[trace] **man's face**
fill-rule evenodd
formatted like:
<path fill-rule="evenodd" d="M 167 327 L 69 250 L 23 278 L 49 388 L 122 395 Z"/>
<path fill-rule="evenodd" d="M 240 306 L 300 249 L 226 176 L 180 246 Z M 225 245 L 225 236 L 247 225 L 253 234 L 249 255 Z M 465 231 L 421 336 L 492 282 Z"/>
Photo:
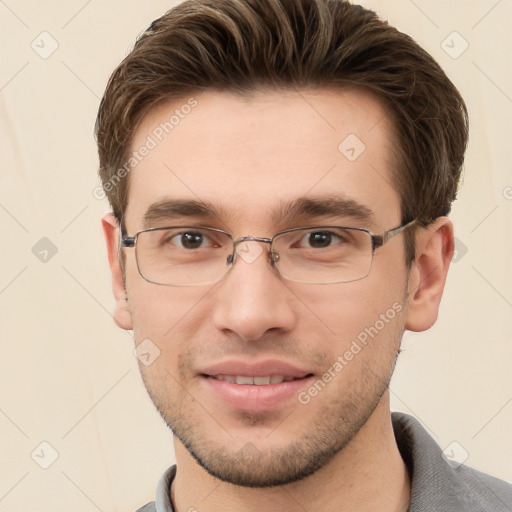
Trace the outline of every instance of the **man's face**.
<path fill-rule="evenodd" d="M 140 369 L 149 394 L 178 439 L 204 468 L 215 476 L 239 485 L 266 486 L 294 481 L 324 466 L 356 435 L 369 417 L 387 405 L 387 389 L 403 332 L 406 307 L 407 270 L 404 262 L 403 235 L 397 236 L 375 252 L 370 274 L 362 280 L 340 284 L 308 284 L 283 280 L 268 259 L 268 245 L 250 241 L 244 246 L 257 258 L 238 257 L 227 278 L 213 285 L 175 287 L 152 284 L 139 276 L 133 248 L 125 248 L 127 307 L 137 344 L 148 338 L 160 349 L 160 356 Z M 205 93 L 194 96 L 198 104 L 158 141 L 154 131 L 188 100 L 159 105 L 145 117 L 134 138 L 131 150 L 138 150 L 151 137 L 159 143 L 131 172 L 125 224 L 129 236 L 147 227 L 190 226 L 217 228 L 230 232 L 235 239 L 242 236 L 272 237 L 277 232 L 294 227 L 343 225 L 369 229 L 377 235 L 400 225 L 400 201 L 391 180 L 393 136 L 390 120 L 381 104 L 367 93 L 358 90 L 336 91 L 262 92 L 245 99 L 226 93 Z M 295 201 L 306 198 L 351 200 L 374 212 L 368 219 L 337 211 L 330 213 L 306 212 L 285 220 L 283 215 Z M 206 202 L 215 209 L 216 215 L 167 215 L 164 208 L 146 220 L 153 204 L 177 200 Z M 271 377 L 274 383 L 261 385 L 230 382 L 235 377 Z"/>

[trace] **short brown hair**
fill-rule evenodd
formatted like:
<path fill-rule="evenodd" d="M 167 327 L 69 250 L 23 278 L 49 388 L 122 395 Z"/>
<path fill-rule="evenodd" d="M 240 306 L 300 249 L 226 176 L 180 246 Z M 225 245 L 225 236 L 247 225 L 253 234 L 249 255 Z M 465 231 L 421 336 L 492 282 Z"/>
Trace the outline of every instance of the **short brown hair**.
<path fill-rule="evenodd" d="M 189 0 L 180 4 L 155 21 L 138 39 L 133 49 L 112 74 L 101 102 L 95 128 L 99 154 L 101 180 L 116 217 L 121 221 L 125 212 L 129 175 L 121 180 L 117 174 L 127 160 L 134 133 L 145 114 L 158 103 L 166 99 L 178 99 L 207 90 L 217 90 L 246 94 L 262 89 L 359 86 L 374 92 L 391 113 L 398 145 L 393 180 L 401 199 L 402 223 L 416 218 L 425 225 L 449 213 L 458 189 L 468 134 L 467 110 L 460 94 L 434 59 L 410 37 L 391 26 L 372 11 L 344 0 Z M 415 258 L 414 238 L 410 232 L 406 236 L 406 260 L 408 264 Z"/>

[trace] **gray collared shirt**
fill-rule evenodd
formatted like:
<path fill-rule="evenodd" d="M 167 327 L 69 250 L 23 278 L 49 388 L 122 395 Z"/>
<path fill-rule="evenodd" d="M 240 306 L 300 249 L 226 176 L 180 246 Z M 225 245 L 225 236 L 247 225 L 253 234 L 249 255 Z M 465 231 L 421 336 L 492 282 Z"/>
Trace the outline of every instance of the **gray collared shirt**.
<path fill-rule="evenodd" d="M 411 477 L 411 502 L 409 512 L 512 512 L 512 485 L 463 465 L 457 465 L 453 461 L 449 462 L 443 457 L 443 453 L 437 444 L 416 419 L 403 413 L 392 413 L 393 428 L 399 449 Z M 172 466 L 163 475 L 158 485 L 155 501 L 141 508 L 136 512 L 174 512 L 170 498 L 170 486 L 176 472 L 176 467 Z"/>

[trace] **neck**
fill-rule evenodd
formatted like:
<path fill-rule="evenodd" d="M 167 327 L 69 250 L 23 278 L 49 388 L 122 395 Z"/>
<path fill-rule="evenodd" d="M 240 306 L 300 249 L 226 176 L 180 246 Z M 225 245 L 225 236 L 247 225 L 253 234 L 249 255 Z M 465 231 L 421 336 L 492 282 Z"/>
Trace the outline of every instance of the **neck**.
<path fill-rule="evenodd" d="M 214 478 L 198 465 L 181 443 L 175 438 L 175 451 L 178 469 L 171 490 L 171 496 L 176 512 L 186 512 L 190 511 L 211 512 L 222 510 L 226 512 L 243 510 L 249 512 L 264 510 L 279 510 L 284 512 L 300 510 L 331 512 L 346 512 L 356 510 L 360 512 L 407 512 L 410 499 L 410 482 L 408 473 L 395 441 L 389 408 L 389 393 L 387 392 L 369 419 L 347 446 L 325 466 L 312 475 L 299 481 L 282 486 L 267 488 L 247 488 L 233 485 Z"/>

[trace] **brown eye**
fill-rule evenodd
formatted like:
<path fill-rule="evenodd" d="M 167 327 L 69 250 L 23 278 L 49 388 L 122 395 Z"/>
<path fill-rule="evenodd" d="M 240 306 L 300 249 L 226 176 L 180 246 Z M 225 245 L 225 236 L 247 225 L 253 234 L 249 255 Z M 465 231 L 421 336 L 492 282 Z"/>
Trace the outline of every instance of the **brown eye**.
<path fill-rule="evenodd" d="M 300 247 L 319 248 L 323 248 L 328 247 L 334 243 L 338 243 L 341 239 L 338 235 L 330 231 L 314 231 L 306 234 L 302 239 L 300 243 Z"/>
<path fill-rule="evenodd" d="M 203 234 L 199 232 L 184 232 L 176 235 L 170 240 L 170 243 L 184 249 L 197 249 L 203 247 L 207 240 Z"/>

